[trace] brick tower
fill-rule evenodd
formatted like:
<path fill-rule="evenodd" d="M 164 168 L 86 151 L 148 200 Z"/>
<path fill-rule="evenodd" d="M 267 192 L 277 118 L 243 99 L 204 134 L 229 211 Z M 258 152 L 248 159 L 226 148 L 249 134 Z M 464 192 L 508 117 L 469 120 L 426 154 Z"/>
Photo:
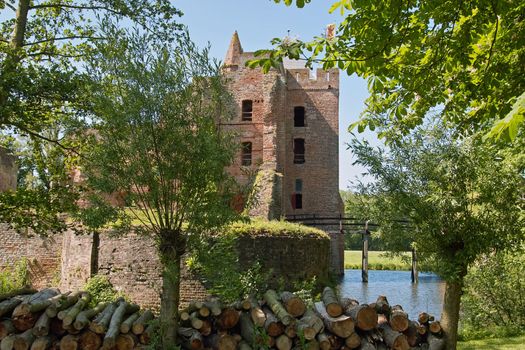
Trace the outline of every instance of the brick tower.
<path fill-rule="evenodd" d="M 237 116 L 223 125 L 236 131 L 241 146 L 234 165 L 228 169 L 241 185 L 254 180 L 258 195 L 250 215 L 273 219 L 294 216 L 337 216 L 343 213 L 343 206 L 339 193 L 338 127 L 339 97 L 339 73 L 338 69 L 326 70 L 317 69 L 313 77 L 308 68 L 292 68 L 290 64 L 286 64 L 265 74 L 260 70 L 245 67 L 245 61 L 255 58 L 253 53 L 243 51 L 237 32 L 235 32 L 228 48 L 223 67 L 237 106 Z M 324 229 L 332 235 L 332 265 L 334 272 L 341 274 L 343 267 L 343 253 L 342 236 L 336 227 Z"/>

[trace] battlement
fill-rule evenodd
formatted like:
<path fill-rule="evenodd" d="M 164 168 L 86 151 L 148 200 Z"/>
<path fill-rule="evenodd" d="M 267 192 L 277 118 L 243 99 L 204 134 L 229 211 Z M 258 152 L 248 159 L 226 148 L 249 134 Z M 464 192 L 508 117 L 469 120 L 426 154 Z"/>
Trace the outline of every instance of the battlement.
<path fill-rule="evenodd" d="M 297 69 L 286 69 L 286 78 L 288 90 L 303 89 L 303 90 L 314 89 L 339 89 L 339 73 L 338 69 L 332 69 L 328 70 L 320 69 L 316 69 L 313 78 L 311 75 L 311 70 L 307 68 L 301 68 Z"/>

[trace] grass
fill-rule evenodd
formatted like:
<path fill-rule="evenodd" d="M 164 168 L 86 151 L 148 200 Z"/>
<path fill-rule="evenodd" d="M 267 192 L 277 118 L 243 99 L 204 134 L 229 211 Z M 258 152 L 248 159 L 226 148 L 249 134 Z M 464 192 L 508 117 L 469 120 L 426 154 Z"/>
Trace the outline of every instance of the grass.
<path fill-rule="evenodd" d="M 374 270 L 410 270 L 410 264 L 406 262 L 399 256 L 393 257 L 386 256 L 385 252 L 379 251 L 369 251 L 369 269 Z M 361 263 L 362 251 L 353 251 L 345 250 L 344 263 L 344 267 L 347 269 L 361 269 Z M 403 253 L 406 257 L 410 257 L 410 252 Z"/>
<path fill-rule="evenodd" d="M 501 350 L 520 350 L 525 348 L 525 336 L 518 337 L 501 338 L 491 339 L 475 340 L 464 342 L 458 342 L 458 350 L 492 350 L 496 349 Z"/>
<path fill-rule="evenodd" d="M 273 221 L 257 219 L 253 219 L 246 222 L 235 222 L 225 228 L 225 231 L 236 236 L 242 236 L 246 235 L 255 236 L 281 236 L 301 238 L 302 237 L 315 237 L 328 239 L 328 236 L 325 232 L 318 229 L 284 221 L 271 220 Z"/>

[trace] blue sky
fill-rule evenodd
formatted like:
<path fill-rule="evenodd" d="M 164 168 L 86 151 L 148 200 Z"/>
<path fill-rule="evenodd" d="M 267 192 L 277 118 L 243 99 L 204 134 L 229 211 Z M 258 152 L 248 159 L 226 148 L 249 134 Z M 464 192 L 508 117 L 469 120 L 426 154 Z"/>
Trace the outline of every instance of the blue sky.
<path fill-rule="evenodd" d="M 184 15 L 180 20 L 187 26 L 194 41 L 200 46 L 211 43 L 211 55 L 222 61 L 233 33 L 237 29 L 244 51 L 251 51 L 270 47 L 270 40 L 275 37 L 284 37 L 290 30 L 290 35 L 306 41 L 316 35 L 322 34 L 327 24 L 340 22 L 341 18 L 338 13 L 329 14 L 328 9 L 333 1 L 315 0 L 303 9 L 275 4 L 273 0 L 176 0 L 173 4 L 183 11 Z M 349 125 L 357 119 L 364 106 L 364 101 L 368 95 L 365 81 L 355 76 L 349 77 L 345 74 L 341 74 L 340 89 L 340 118 L 339 122 L 340 138 L 340 176 L 339 185 L 340 189 L 347 189 L 351 181 L 357 176 L 361 178 L 362 168 L 350 165 L 353 161 L 351 153 L 346 149 L 345 144 L 351 138 L 347 130 Z M 374 144 L 379 144 L 374 133 L 357 134 L 359 138 L 365 138 Z"/>

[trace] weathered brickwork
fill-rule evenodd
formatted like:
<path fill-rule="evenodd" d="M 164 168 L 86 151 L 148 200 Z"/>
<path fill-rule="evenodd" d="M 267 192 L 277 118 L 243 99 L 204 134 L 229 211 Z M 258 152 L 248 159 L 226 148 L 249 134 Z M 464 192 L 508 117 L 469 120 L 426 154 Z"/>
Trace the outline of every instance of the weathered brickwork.
<path fill-rule="evenodd" d="M 228 129 L 237 131 L 239 142 L 251 142 L 253 163 L 249 166 L 241 166 L 242 155 L 240 151 L 235 164 L 228 169 L 241 184 L 249 183 L 253 174 L 260 170 L 269 183 L 265 185 L 260 183 L 259 206 L 252 209 L 250 214 L 267 218 L 275 218 L 294 215 L 305 216 L 339 216 L 343 211 L 343 205 L 339 193 L 338 127 L 339 101 L 339 73 L 338 69 L 326 70 L 317 69 L 313 78 L 310 70 L 305 68 L 295 69 L 283 64 L 279 69 L 271 69 L 268 74 L 264 74 L 258 69 L 245 68 L 246 61 L 254 58 L 253 53 L 243 51 L 238 35 L 234 33 L 224 63 L 224 71 L 229 81 L 229 87 L 236 101 L 238 112 L 236 118 L 225 123 Z M 343 273 L 343 240 L 333 234 L 334 239 L 331 252 L 332 271 L 338 274 Z M 304 139 L 304 163 L 299 163 L 294 160 L 294 139 Z M 253 101 L 252 121 L 243 121 L 242 105 L 244 100 Z M 294 111 L 296 107 L 304 108 L 304 125 L 297 126 L 294 122 Z M 273 177 L 267 175 L 272 172 L 279 174 L 280 178 L 277 183 Z M 301 195 L 302 206 L 297 205 L 297 192 Z"/>
<path fill-rule="evenodd" d="M 108 233 L 103 233 L 94 239 L 93 235 L 76 235 L 68 231 L 64 236 L 64 244 L 62 248 L 68 258 L 62 260 L 62 278 L 60 286 L 62 290 L 73 290 L 81 288 L 92 273 L 96 272 L 107 277 L 117 290 L 124 292 L 137 304 L 155 310 L 159 310 L 161 288 L 162 270 L 153 240 L 143 236 L 139 236 L 133 233 L 123 236 L 113 236 Z M 186 266 L 182 264 L 181 301 L 183 305 L 193 299 L 197 298 L 204 299 L 207 295 L 206 290 L 198 279 L 189 272 Z"/>
<path fill-rule="evenodd" d="M 8 228 L 8 225 L 0 223 L 0 269 L 10 268 L 21 259 L 26 258 L 29 264 L 29 270 L 31 281 L 36 288 L 52 285 L 58 281 L 60 277 L 61 253 L 62 239 L 62 235 L 52 236 L 47 238 L 26 234 L 22 234 Z"/>
<path fill-rule="evenodd" d="M 16 158 L 9 154 L 8 150 L 0 146 L 0 192 L 16 189 L 17 171 Z"/>

